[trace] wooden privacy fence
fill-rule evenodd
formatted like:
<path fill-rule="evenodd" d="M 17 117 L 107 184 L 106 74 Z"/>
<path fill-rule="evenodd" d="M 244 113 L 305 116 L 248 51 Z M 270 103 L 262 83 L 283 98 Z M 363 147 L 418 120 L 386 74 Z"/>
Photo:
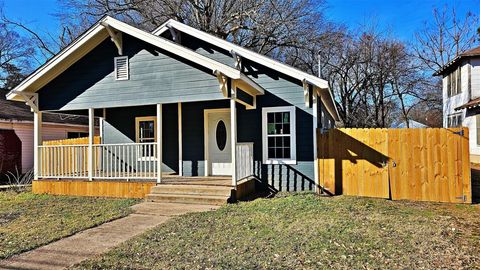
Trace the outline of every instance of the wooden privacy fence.
<path fill-rule="evenodd" d="M 88 162 L 87 158 L 88 154 L 88 137 L 79 138 L 45 141 L 43 143 L 39 148 L 40 164 L 40 177 L 52 177 L 61 173 L 62 175 L 79 176 L 88 177 Z M 102 139 L 98 136 L 94 136 L 94 144 L 100 144 Z M 93 167 L 97 166 L 95 163 Z"/>
<path fill-rule="evenodd" d="M 332 129 L 325 133 L 317 131 L 318 141 L 319 186 L 327 192 L 334 194 L 339 194 L 387 198 L 395 200 L 408 200 L 465 203 L 472 203 L 469 151 L 468 128 L 462 128 L 447 129 L 441 128 L 427 128 L 425 129 Z"/>

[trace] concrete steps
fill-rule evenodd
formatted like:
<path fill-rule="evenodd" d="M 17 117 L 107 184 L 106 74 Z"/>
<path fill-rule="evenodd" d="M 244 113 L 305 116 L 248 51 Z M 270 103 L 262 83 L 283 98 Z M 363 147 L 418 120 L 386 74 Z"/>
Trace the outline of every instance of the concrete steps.
<path fill-rule="evenodd" d="M 146 201 L 153 202 L 185 203 L 192 204 L 197 204 L 220 205 L 226 204 L 231 196 L 232 188 L 227 186 L 216 186 L 183 184 L 160 184 L 160 185 L 153 187 L 150 192 L 146 197 Z"/>

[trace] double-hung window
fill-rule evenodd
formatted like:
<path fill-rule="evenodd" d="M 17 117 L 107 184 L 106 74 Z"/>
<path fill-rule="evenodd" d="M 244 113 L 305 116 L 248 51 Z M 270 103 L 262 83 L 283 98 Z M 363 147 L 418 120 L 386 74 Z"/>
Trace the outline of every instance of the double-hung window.
<path fill-rule="evenodd" d="M 263 149 L 263 163 L 268 164 L 296 164 L 296 148 L 295 125 L 295 106 L 287 107 L 274 107 L 262 108 L 262 127 Z"/>

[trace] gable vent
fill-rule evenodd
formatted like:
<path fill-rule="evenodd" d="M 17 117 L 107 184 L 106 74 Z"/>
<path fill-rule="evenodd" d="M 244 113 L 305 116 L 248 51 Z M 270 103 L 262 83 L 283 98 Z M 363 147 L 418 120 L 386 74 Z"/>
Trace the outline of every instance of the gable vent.
<path fill-rule="evenodd" d="M 115 76 L 116 80 L 128 80 L 129 78 L 129 64 L 128 57 L 126 56 L 122 56 L 120 57 L 115 57 L 114 60 L 115 72 Z"/>

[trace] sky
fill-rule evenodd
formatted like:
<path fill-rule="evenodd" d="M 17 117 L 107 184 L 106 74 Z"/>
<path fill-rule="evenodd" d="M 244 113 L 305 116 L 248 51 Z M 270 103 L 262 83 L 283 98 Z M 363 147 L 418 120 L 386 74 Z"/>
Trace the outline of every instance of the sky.
<path fill-rule="evenodd" d="M 366 22 L 374 22 L 382 29 L 387 30 L 391 30 L 396 37 L 403 40 L 408 40 L 413 38 L 414 32 L 420 28 L 425 21 L 429 21 L 432 16 L 432 9 L 435 7 L 442 7 L 447 4 L 455 6 L 459 14 L 465 14 L 469 9 L 475 13 L 480 14 L 480 0 L 327 0 L 325 15 L 332 21 L 343 23 L 348 26 L 354 28 L 362 25 Z M 32 26 L 36 31 L 43 31 L 54 32 L 58 30 L 58 22 L 53 14 L 59 12 L 59 9 L 57 0 L 0 0 L 4 5 L 4 10 L 7 16 L 14 20 L 19 20 Z"/>

